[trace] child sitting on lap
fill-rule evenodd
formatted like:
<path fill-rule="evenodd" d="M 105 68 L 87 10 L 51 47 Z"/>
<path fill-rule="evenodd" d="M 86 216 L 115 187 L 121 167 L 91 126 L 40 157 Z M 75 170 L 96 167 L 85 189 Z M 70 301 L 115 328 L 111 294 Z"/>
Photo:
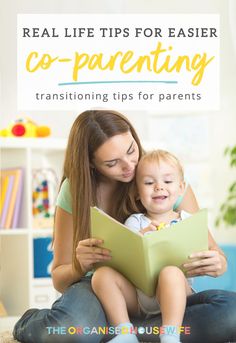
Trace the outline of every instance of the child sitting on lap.
<path fill-rule="evenodd" d="M 138 342 L 132 323 L 130 321 L 129 316 L 148 316 L 155 315 L 161 312 L 162 316 L 162 320 L 163 332 L 160 336 L 160 343 L 180 343 L 180 337 L 178 329 L 182 324 L 184 314 L 186 305 L 186 297 L 192 294 L 191 286 L 181 270 L 175 266 L 166 266 L 160 272 L 156 288 L 156 294 L 153 298 L 146 295 L 138 289 L 121 274 L 110 267 L 101 267 L 96 270 L 92 279 L 92 288 L 102 304 L 110 323 L 120 329 L 119 334 L 110 341 L 118 342 Z M 144 208 L 144 212 L 131 215 L 126 221 L 125 225 L 135 229 L 140 232 L 146 234 L 157 229 L 190 216 L 185 212 L 178 213 L 173 210 L 174 205 L 179 197 L 184 193 L 184 179 L 183 170 L 177 158 L 168 152 L 161 150 L 157 150 L 144 155 L 141 159 L 137 167 L 136 180 L 138 195 L 138 199 Z M 126 332 L 125 337 L 122 333 Z"/>

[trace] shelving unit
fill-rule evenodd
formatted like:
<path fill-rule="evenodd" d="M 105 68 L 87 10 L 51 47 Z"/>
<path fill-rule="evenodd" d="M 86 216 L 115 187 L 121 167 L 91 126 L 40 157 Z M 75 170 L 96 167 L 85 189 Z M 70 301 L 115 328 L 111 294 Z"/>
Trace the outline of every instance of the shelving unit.
<path fill-rule="evenodd" d="M 58 293 L 53 288 L 51 278 L 34 278 L 33 243 L 34 238 L 52 236 L 52 227 L 41 229 L 37 229 L 33 227 L 32 214 L 32 170 L 38 168 L 52 168 L 56 173 L 59 181 L 61 177 L 65 150 L 67 141 L 65 139 L 43 138 L 0 138 L 1 158 L 1 168 L 11 168 L 22 167 L 24 170 L 24 182 L 22 198 L 21 214 L 18 228 L 14 229 L 0 229 L 0 298 L 3 302 L 9 316 L 19 316 L 27 309 L 31 307 L 43 308 L 50 307 L 52 303 L 58 297 Z"/>

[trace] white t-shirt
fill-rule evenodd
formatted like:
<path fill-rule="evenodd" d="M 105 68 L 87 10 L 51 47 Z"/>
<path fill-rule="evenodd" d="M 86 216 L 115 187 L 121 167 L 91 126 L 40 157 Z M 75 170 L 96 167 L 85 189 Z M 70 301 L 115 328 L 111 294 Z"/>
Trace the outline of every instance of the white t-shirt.
<path fill-rule="evenodd" d="M 151 221 L 151 220 L 142 213 L 136 213 L 138 214 L 133 214 L 128 217 L 124 224 L 130 228 L 138 232 L 142 229 L 143 229 L 150 225 Z M 191 214 L 187 212 L 183 211 L 180 212 L 180 218 L 177 220 L 183 220 L 191 216 Z"/>

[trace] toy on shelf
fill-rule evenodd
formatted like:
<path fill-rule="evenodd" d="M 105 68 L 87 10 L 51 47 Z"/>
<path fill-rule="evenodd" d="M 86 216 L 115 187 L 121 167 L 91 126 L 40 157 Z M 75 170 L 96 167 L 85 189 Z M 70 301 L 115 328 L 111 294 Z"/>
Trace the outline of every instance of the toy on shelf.
<path fill-rule="evenodd" d="M 45 126 L 39 126 L 33 121 L 29 118 L 18 118 L 8 125 L 8 127 L 2 130 L 0 130 L 0 136 L 5 137 L 46 137 L 50 135 L 51 131 L 49 127 Z"/>
<path fill-rule="evenodd" d="M 50 168 L 45 168 L 41 169 L 33 169 L 32 188 L 32 200 L 33 228 L 52 228 L 53 226 L 54 215 L 55 205 L 55 200 L 57 195 L 58 181 L 56 174 L 54 170 Z"/>

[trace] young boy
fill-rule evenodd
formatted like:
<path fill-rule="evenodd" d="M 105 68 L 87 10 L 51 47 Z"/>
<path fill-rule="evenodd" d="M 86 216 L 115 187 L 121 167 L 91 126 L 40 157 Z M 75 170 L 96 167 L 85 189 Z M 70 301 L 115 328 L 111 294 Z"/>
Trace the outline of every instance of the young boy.
<path fill-rule="evenodd" d="M 178 329 L 182 324 L 186 303 L 186 297 L 192 293 L 191 287 L 183 273 L 178 267 L 172 266 L 167 266 L 162 269 L 159 275 L 156 290 L 156 295 L 153 297 L 146 296 L 141 290 L 137 289 L 122 275 L 116 271 L 108 267 L 102 267 L 96 270 L 92 279 L 92 287 L 95 293 L 101 302 L 107 315 L 109 322 L 120 329 L 120 333 L 110 341 L 118 342 L 138 342 L 131 323 L 130 324 L 129 315 L 136 316 L 150 316 L 161 312 L 162 316 L 162 320 L 163 332 L 160 336 L 160 343 L 180 343 L 180 337 Z M 146 234 L 160 227 L 171 225 L 173 223 L 189 216 L 186 212 L 177 213 L 173 209 L 174 205 L 179 197 L 184 193 L 184 179 L 183 170 L 177 158 L 168 152 L 161 150 L 156 150 L 143 156 L 138 164 L 136 176 L 136 181 L 138 194 L 137 198 L 141 203 L 143 207 L 143 213 L 137 213 L 132 215 L 126 220 L 125 225 L 134 228 L 141 233 Z M 125 327 L 129 334 L 121 335 Z"/>

